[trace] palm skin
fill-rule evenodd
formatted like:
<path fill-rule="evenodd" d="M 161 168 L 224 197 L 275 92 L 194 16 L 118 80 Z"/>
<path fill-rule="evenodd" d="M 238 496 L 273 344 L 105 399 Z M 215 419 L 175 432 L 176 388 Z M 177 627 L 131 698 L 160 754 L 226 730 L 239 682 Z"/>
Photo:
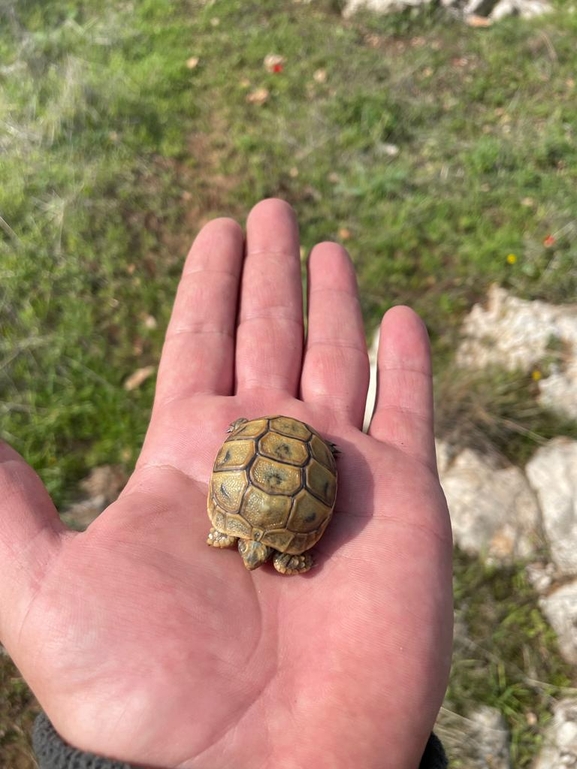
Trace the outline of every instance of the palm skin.
<path fill-rule="evenodd" d="M 448 515 L 435 468 L 428 341 L 420 320 L 406 307 L 390 311 L 383 321 L 379 359 L 379 395 L 368 436 L 360 431 L 369 371 L 354 273 L 344 249 L 328 242 L 314 248 L 309 265 L 308 332 L 303 344 L 301 283 L 297 226 L 290 207 L 270 199 L 252 209 L 245 244 L 239 226 L 227 218 L 210 222 L 199 234 L 188 257 L 164 347 L 150 427 L 137 467 L 123 494 L 81 535 L 65 530 L 39 480 L 12 448 L 0 446 L 0 637 L 62 737 L 75 746 L 143 766 L 260 769 L 345 768 L 416 769 L 445 691 L 451 648 L 451 541 Z M 339 492 L 334 518 L 315 551 L 316 567 L 306 575 L 281 576 L 269 565 L 248 573 L 236 551 L 207 548 L 206 491 L 215 455 L 232 420 L 281 413 L 302 419 L 339 446 Z"/>

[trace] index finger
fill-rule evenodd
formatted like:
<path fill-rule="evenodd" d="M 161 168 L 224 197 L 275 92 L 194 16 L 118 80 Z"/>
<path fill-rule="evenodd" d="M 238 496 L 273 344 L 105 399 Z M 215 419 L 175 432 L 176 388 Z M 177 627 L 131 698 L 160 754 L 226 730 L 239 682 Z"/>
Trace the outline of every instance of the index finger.
<path fill-rule="evenodd" d="M 226 395 L 232 393 L 234 372 L 235 328 L 239 287 L 243 261 L 244 237 L 241 227 L 232 219 L 220 218 L 205 225 L 196 238 L 188 255 L 178 289 L 161 357 L 156 392 L 156 404 L 190 396 L 200 392 Z"/>

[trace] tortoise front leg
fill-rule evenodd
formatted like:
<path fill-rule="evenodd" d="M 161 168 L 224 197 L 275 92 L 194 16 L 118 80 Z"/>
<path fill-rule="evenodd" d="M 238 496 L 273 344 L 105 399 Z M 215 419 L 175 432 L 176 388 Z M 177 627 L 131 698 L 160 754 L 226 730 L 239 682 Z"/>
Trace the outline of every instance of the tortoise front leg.
<path fill-rule="evenodd" d="M 273 564 L 276 570 L 283 574 L 291 575 L 308 572 L 312 567 L 314 562 L 311 552 L 308 551 L 298 555 L 294 555 L 277 552 L 273 559 Z"/>
<path fill-rule="evenodd" d="M 231 536 L 219 531 L 212 526 L 207 537 L 207 544 L 216 548 L 228 548 L 236 546 L 238 538 L 233 536 Z"/>

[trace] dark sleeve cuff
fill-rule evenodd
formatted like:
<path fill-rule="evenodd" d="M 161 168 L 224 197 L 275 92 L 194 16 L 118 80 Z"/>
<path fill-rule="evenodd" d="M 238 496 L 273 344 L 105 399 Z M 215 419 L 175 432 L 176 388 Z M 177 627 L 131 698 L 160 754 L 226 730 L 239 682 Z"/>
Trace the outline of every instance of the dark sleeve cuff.
<path fill-rule="evenodd" d="M 437 736 L 433 733 L 431 733 L 418 769 L 447 769 L 448 765 L 448 760 L 443 747 Z"/>
<path fill-rule="evenodd" d="M 132 764 L 107 759 L 91 753 L 85 753 L 70 746 L 62 740 L 44 713 L 41 713 L 36 719 L 33 732 L 33 747 L 38 763 L 39 769 L 136 769 Z M 435 735 L 431 734 L 418 769 L 444 769 L 448 768 L 448 761 L 441 743 Z"/>
<path fill-rule="evenodd" d="M 32 737 L 33 747 L 38 763 L 39 769 L 133 769 L 128 763 L 111 760 L 73 748 L 62 740 L 44 713 L 40 713 L 35 722 Z"/>

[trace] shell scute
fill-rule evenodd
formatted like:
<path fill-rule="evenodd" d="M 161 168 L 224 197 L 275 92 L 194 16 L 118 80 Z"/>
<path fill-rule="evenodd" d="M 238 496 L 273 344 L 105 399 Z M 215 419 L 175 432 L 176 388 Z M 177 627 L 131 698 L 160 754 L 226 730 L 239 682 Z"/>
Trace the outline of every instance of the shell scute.
<path fill-rule="evenodd" d="M 244 422 L 236 427 L 232 426 L 234 430 L 227 441 L 234 441 L 243 438 L 257 438 L 264 434 L 268 429 L 268 419 L 263 418 Z"/>
<path fill-rule="evenodd" d="M 246 471 L 229 471 L 227 472 L 217 472 L 213 474 L 212 495 L 216 504 L 226 512 L 236 512 L 241 508 L 243 497 L 249 483 Z"/>
<path fill-rule="evenodd" d="M 225 524 L 227 533 L 233 536 L 237 536 L 243 538 L 250 538 L 252 535 L 252 528 L 248 522 L 240 515 L 230 514 L 226 516 L 226 522 Z"/>
<path fill-rule="evenodd" d="M 334 456 L 328 445 L 316 434 L 311 437 L 310 446 L 311 454 L 320 464 L 329 469 L 332 473 L 336 473 L 336 464 Z"/>
<path fill-rule="evenodd" d="M 295 538 L 294 533 L 284 528 L 282 528 L 275 530 L 270 530 L 266 532 L 266 536 L 262 538 L 263 543 L 281 552 L 291 552 L 291 546 Z"/>
<path fill-rule="evenodd" d="M 273 496 L 253 486 L 249 486 L 244 497 L 242 507 L 240 514 L 253 526 L 265 529 L 281 527 L 285 526 L 289 516 L 292 504 L 292 498 L 279 495 Z"/>
<path fill-rule="evenodd" d="M 252 465 L 250 471 L 250 481 L 264 492 L 275 495 L 279 494 L 291 496 L 295 494 L 302 486 L 302 472 L 300 468 L 274 461 L 266 457 L 257 456 Z"/>
<path fill-rule="evenodd" d="M 336 495 L 336 478 L 335 474 L 315 460 L 312 460 L 305 470 L 306 478 L 306 485 L 310 492 L 318 499 L 327 506 L 332 508 Z"/>
<path fill-rule="evenodd" d="M 317 499 L 313 497 L 304 489 L 295 497 L 292 511 L 287 523 L 287 528 L 294 532 L 307 533 L 311 533 L 319 529 L 323 522 L 330 516 L 331 510 L 329 506 L 323 504 Z"/>
<path fill-rule="evenodd" d="M 235 441 L 228 441 L 223 444 L 216 458 L 214 466 L 215 471 L 236 469 L 243 470 L 254 456 L 255 450 L 255 444 L 254 440 L 239 440 Z"/>
<path fill-rule="evenodd" d="M 271 429 L 285 436 L 297 438 L 303 441 L 309 441 L 313 432 L 305 424 L 297 420 L 287 417 L 279 416 L 270 419 L 270 425 Z"/>
<path fill-rule="evenodd" d="M 297 439 L 292 438 L 273 432 L 269 432 L 260 439 L 258 446 L 258 451 L 264 455 L 271 458 L 287 464 L 299 466 L 304 466 L 307 462 L 309 458 L 309 451 L 307 443 Z"/>

